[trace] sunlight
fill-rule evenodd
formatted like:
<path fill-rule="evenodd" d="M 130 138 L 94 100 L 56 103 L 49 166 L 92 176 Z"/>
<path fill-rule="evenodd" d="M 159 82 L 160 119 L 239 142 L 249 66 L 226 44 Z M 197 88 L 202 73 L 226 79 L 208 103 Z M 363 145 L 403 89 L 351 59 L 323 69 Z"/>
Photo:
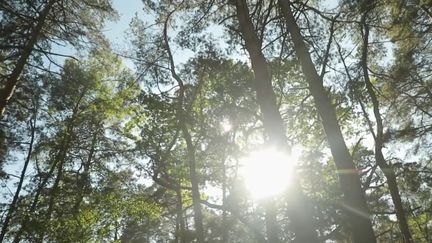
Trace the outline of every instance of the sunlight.
<path fill-rule="evenodd" d="M 301 151 L 293 148 L 291 155 L 277 150 L 273 148 L 266 148 L 268 149 L 259 150 L 251 153 L 240 161 L 241 167 L 240 173 L 244 181 L 246 188 L 254 199 L 263 199 L 274 196 L 283 192 L 289 185 Z"/>
<path fill-rule="evenodd" d="M 230 131 L 232 128 L 232 126 L 230 122 L 226 117 L 220 124 L 221 127 L 223 132 L 225 132 L 225 133 Z"/>

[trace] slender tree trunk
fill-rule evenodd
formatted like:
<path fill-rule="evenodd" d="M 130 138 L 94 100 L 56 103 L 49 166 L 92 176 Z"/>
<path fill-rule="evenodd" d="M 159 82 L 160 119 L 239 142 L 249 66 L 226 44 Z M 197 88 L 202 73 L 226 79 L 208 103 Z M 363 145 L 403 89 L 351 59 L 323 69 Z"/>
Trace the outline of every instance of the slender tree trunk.
<path fill-rule="evenodd" d="M 57 171 L 57 175 L 51 190 L 50 195 L 47 212 L 45 216 L 45 222 L 50 222 L 52 213 L 54 209 L 54 204 L 56 199 L 56 195 L 58 191 L 61 179 L 62 179 L 63 172 L 65 160 L 65 157 L 63 157 L 63 160 L 61 160 L 58 166 Z M 42 228 L 41 228 L 37 242 L 43 242 L 46 234 L 46 228 L 44 227 Z"/>
<path fill-rule="evenodd" d="M 198 243 L 205 243 L 202 211 L 201 204 L 201 198 L 199 188 L 199 184 L 198 175 L 196 167 L 195 147 L 192 140 L 189 130 L 187 126 L 188 121 L 186 120 L 187 112 L 184 107 L 185 106 L 184 101 L 185 94 L 184 93 L 185 89 L 184 82 L 177 73 L 175 69 L 174 61 L 169 44 L 168 37 L 168 22 L 171 15 L 175 12 L 170 12 L 167 17 L 164 24 L 164 28 L 163 32 L 165 45 L 169 60 L 170 64 L 170 69 L 172 77 L 176 80 L 179 87 L 179 94 L 178 101 L 177 114 L 178 124 L 182 132 L 187 148 L 187 157 L 189 169 L 191 183 L 192 189 L 192 201 L 194 212 L 194 219 L 196 235 Z"/>
<path fill-rule="evenodd" d="M 54 209 L 54 205 L 58 191 L 60 183 L 60 182 L 62 179 L 64 168 L 63 168 L 66 161 L 65 160 L 66 158 L 64 157 L 62 161 L 60 161 L 57 171 L 57 175 L 53 185 L 50 193 L 50 197 L 48 205 L 48 209 L 45 217 L 45 221 L 48 222 L 51 220 L 51 216 Z"/>
<path fill-rule="evenodd" d="M 184 238 L 185 230 L 185 228 L 183 216 L 183 199 L 182 197 L 180 185 L 179 185 L 177 190 L 176 191 L 176 199 L 177 197 L 176 204 L 176 214 L 177 212 L 176 219 L 176 233 L 175 242 L 180 243 L 184 243 L 186 242 Z"/>
<path fill-rule="evenodd" d="M 2 118 L 8 103 L 13 94 L 18 82 L 20 77 L 29 58 L 33 49 L 37 42 L 43 28 L 45 24 L 47 16 L 50 12 L 53 5 L 56 0 L 49 0 L 45 7 L 42 11 L 38 19 L 35 27 L 30 34 L 30 38 L 24 47 L 22 52 L 14 68 L 11 73 L 8 77 L 3 87 L 0 91 L 0 118 Z"/>
<path fill-rule="evenodd" d="M 222 243 L 228 243 L 229 241 L 229 232 L 227 218 L 227 211 L 226 209 L 227 205 L 226 201 L 227 197 L 227 190 L 226 163 L 226 159 L 224 158 L 222 162 Z"/>
<path fill-rule="evenodd" d="M 262 113 L 263 123 L 264 128 L 269 138 L 270 142 L 277 146 L 286 147 L 287 143 L 284 124 L 277 105 L 276 96 L 273 90 L 271 73 L 267 62 L 262 52 L 262 44 L 255 31 L 252 21 L 249 16 L 249 12 L 247 4 L 245 0 L 236 0 L 236 5 L 237 18 L 239 22 L 241 34 L 245 42 L 246 49 L 250 57 L 251 62 L 255 77 L 253 87 L 256 93 L 256 97 Z"/>
<path fill-rule="evenodd" d="M 194 218 L 196 231 L 197 241 L 200 243 L 204 243 L 204 234 L 203 221 L 201 205 L 201 199 L 199 189 L 199 185 L 198 176 L 196 170 L 196 166 L 195 149 L 193 145 L 191 136 L 185 124 L 179 124 L 182 128 L 183 135 L 185 139 L 187 147 L 187 151 L 188 163 L 190 172 L 190 176 L 192 189 L 192 200 L 194 211 Z M 180 123 L 184 123 L 181 120 Z"/>
<path fill-rule="evenodd" d="M 65 146 L 61 147 L 59 153 L 58 162 L 55 164 L 58 164 L 57 169 L 57 175 L 51 190 L 50 195 L 47 212 L 45 216 L 45 222 L 49 222 L 51 220 L 51 216 L 54 209 L 54 204 L 57 197 L 57 193 L 59 188 L 60 182 L 62 179 L 64 168 L 64 164 L 66 163 L 67 155 L 69 148 L 70 143 L 71 141 L 71 137 L 73 130 L 73 118 L 68 127 L 68 130 L 66 136 L 66 141 Z M 40 242 L 43 242 L 44 237 L 46 232 L 44 228 L 42 228 L 42 229 L 39 236 Z M 74 113 L 73 117 L 76 114 Z"/>
<path fill-rule="evenodd" d="M 265 219 L 266 229 L 268 241 L 270 243 L 276 243 L 280 242 L 279 237 L 279 228 L 277 222 L 277 209 L 275 206 L 275 201 L 270 198 L 264 203 L 265 213 Z"/>
<path fill-rule="evenodd" d="M 56 168 L 62 166 L 62 157 L 63 152 L 62 152 L 64 148 L 68 147 L 69 143 L 69 135 L 67 135 L 63 141 L 61 146 L 61 150 L 57 156 L 56 156 L 55 160 L 50 168 L 48 172 L 44 177 L 36 190 L 36 193 L 30 206 L 29 211 L 24 218 L 21 223 L 21 226 L 16 235 L 13 241 L 15 243 L 16 243 L 20 242 L 21 238 L 24 229 L 28 225 L 30 218 L 30 214 L 33 214 L 36 210 L 37 206 L 39 202 L 39 198 L 48 181 L 53 174 Z"/>
<path fill-rule="evenodd" d="M 78 113 L 79 105 L 86 92 L 82 92 L 82 93 L 78 100 L 73 109 L 72 117 L 70 119 L 67 124 L 66 130 L 63 136 L 65 136 L 61 140 L 61 144 L 58 152 L 54 159 L 52 164 L 47 174 L 43 178 L 41 182 L 36 190 L 36 193 L 28 212 L 21 222 L 21 227 L 17 232 L 14 238 L 13 243 L 17 243 L 21 241 L 21 236 L 22 238 L 23 231 L 27 226 L 29 222 L 30 218 L 30 214 L 33 214 L 36 210 L 37 206 L 39 202 L 39 198 L 42 192 L 49 180 L 57 167 L 60 174 L 60 169 L 62 168 L 67 154 L 67 150 L 69 147 L 71 142 L 74 125 L 75 117 Z M 57 175 L 56 182 L 59 177 Z"/>
<path fill-rule="evenodd" d="M 94 128 L 94 132 L 92 140 L 91 145 L 87 159 L 83 164 L 83 168 L 84 168 L 82 176 L 83 177 L 78 180 L 78 190 L 76 200 L 74 207 L 74 213 L 78 216 L 80 211 L 80 207 L 83 200 L 84 196 L 87 192 L 90 186 L 90 173 L 91 163 L 94 157 L 97 142 L 98 134 L 97 128 Z"/>
<path fill-rule="evenodd" d="M 16 209 L 20 193 L 23 185 L 27 170 L 31 157 L 32 152 L 33 150 L 33 146 L 36 128 L 36 113 L 32 119 L 34 121 L 30 121 L 31 135 L 29 146 L 29 147 L 24 165 L 21 173 L 19 182 L 12 201 L 9 207 L 9 209 L 3 223 L 0 235 L 0 242 L 4 242 L 3 241 L 8 229 L 9 223 Z"/>
<path fill-rule="evenodd" d="M 65 136 L 66 136 L 64 146 L 60 148 L 58 159 L 57 174 L 56 178 L 53 185 L 50 195 L 47 212 L 45 216 L 45 221 L 50 223 L 51 218 L 54 208 L 54 204 L 57 197 L 59 186 L 63 176 L 64 168 L 67 159 L 67 155 L 72 141 L 73 132 L 75 125 L 75 118 L 79 111 L 79 107 L 84 96 L 87 92 L 83 91 L 74 106 L 72 110 L 72 116 L 68 122 L 67 128 Z M 40 234 L 40 241 L 43 242 L 46 232 L 43 227 Z M 93 141 L 95 142 L 95 137 Z M 89 157 L 90 161 L 92 159 Z"/>
<path fill-rule="evenodd" d="M 245 0 L 235 0 L 236 10 L 242 36 L 245 42 L 246 50 L 248 51 L 255 77 L 254 86 L 258 103 L 263 116 L 263 123 L 265 131 L 269 138 L 270 143 L 275 145 L 283 149 L 287 147 L 287 142 L 284 125 L 276 101 L 276 96 L 273 90 L 272 83 L 272 79 L 268 64 L 262 52 L 261 46 L 262 44 L 257 35 L 254 29 L 253 24 L 249 16 L 249 12 L 247 4 Z M 312 215 L 312 208 L 307 201 L 305 196 L 301 189 L 299 182 L 295 180 L 292 187 L 293 198 L 288 210 L 291 221 L 296 223 L 292 225 L 295 236 L 295 242 L 316 242 L 318 241 L 314 225 L 314 221 Z M 278 231 L 276 221 L 276 212 L 273 212 L 271 208 L 266 208 L 267 214 L 266 218 L 269 228 L 267 233 L 269 242 L 279 242 Z M 269 204 L 267 207 L 271 207 Z"/>
<path fill-rule="evenodd" d="M 115 224 L 114 228 L 115 226 L 114 238 L 113 236 L 114 241 L 117 241 L 119 237 L 118 236 L 119 226 L 117 221 L 116 220 L 114 224 Z"/>
<path fill-rule="evenodd" d="M 289 0 L 279 0 L 279 4 L 289 32 L 293 41 L 296 54 L 301 64 L 303 72 L 309 85 L 309 89 L 314 99 L 315 104 L 320 115 L 330 148 L 338 171 L 340 184 L 344 195 L 344 208 L 350 224 L 354 242 L 359 243 L 367 242 L 372 243 L 376 241 L 364 192 L 362 189 L 360 178 L 345 142 L 338 122 L 335 109 L 332 105 L 331 101 L 327 94 L 322 81 L 316 70 L 292 12 Z"/>
<path fill-rule="evenodd" d="M 33 214 L 36 210 L 40 195 L 42 192 L 49 179 L 54 172 L 56 167 L 57 167 L 57 163 L 55 162 L 54 162 L 47 174 L 44 177 L 40 183 L 37 189 L 34 197 L 29 209 L 28 213 L 26 214 L 24 218 L 21 222 L 21 226 L 19 230 L 17 232 L 13 241 L 13 243 L 17 243 L 20 242 L 23 231 L 27 226 L 29 222 L 30 218 L 30 214 Z"/>
<path fill-rule="evenodd" d="M 393 166 L 386 161 L 382 151 L 383 145 L 383 132 L 384 128 L 382 118 L 380 112 L 380 106 L 379 101 L 375 93 L 374 88 L 369 76 L 367 61 L 368 57 L 369 27 L 366 22 L 367 12 L 362 16 L 363 42 L 361 62 L 366 89 L 371 99 L 373 107 L 373 111 L 376 123 L 376 133 L 372 132 L 374 128 L 370 127 L 375 143 L 375 159 L 378 166 L 379 166 L 386 178 L 390 193 L 395 209 L 399 227 L 403 236 L 404 242 L 409 243 L 413 242 L 412 236 L 408 224 L 400 195 L 395 173 Z M 367 114 L 364 115 L 369 119 L 368 118 Z"/>

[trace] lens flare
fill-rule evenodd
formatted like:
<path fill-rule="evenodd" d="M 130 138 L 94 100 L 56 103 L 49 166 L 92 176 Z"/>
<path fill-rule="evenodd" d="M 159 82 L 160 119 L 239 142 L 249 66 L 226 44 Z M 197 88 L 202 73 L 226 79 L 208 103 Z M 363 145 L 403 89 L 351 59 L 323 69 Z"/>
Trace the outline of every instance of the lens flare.
<path fill-rule="evenodd" d="M 300 154 L 300 151 L 296 149 L 290 154 L 279 151 L 273 148 L 264 149 L 252 152 L 247 156 L 240 160 L 241 168 L 240 173 L 244 181 L 246 188 L 254 199 L 265 199 L 282 193 L 289 185 Z"/>

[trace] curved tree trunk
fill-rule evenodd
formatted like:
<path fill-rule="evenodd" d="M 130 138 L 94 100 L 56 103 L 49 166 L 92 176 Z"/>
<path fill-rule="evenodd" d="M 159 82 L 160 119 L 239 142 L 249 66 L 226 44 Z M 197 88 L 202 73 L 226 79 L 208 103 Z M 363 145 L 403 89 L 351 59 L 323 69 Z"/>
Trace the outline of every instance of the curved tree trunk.
<path fill-rule="evenodd" d="M 383 145 L 383 132 L 384 128 L 382 118 L 380 112 L 380 106 L 379 101 L 375 93 L 374 88 L 369 76 L 367 60 L 368 56 L 369 28 L 366 22 L 367 11 L 362 17 L 363 42 L 361 59 L 361 63 L 366 89 L 371 99 L 373 107 L 373 111 L 376 123 L 376 134 L 373 130 L 373 127 L 369 127 L 374 138 L 375 144 L 375 159 L 377 164 L 380 168 L 386 178 L 391 197 L 394 205 L 399 227 L 403 236 L 403 241 L 407 243 L 413 242 L 412 236 L 410 231 L 400 195 L 395 173 L 393 166 L 386 161 L 382 151 Z M 372 124 L 369 120 L 367 124 Z M 366 119 L 369 119 L 366 113 Z"/>
<path fill-rule="evenodd" d="M 179 94 L 178 101 L 177 114 L 178 124 L 182 132 L 184 140 L 185 140 L 187 149 L 187 161 L 189 168 L 190 177 L 192 190 L 192 201 L 194 212 L 194 219 L 197 242 L 200 243 L 204 243 L 205 241 L 203 222 L 202 210 L 201 205 L 201 198 L 199 188 L 199 181 L 196 166 L 195 147 L 192 140 L 189 129 L 188 130 L 187 112 L 184 106 L 185 89 L 184 82 L 177 73 L 175 69 L 175 66 L 168 39 L 168 22 L 171 15 L 175 12 L 170 12 L 167 17 L 164 24 L 164 30 L 163 32 L 166 51 L 167 51 L 170 64 L 170 71 L 172 76 L 176 81 L 179 87 Z"/>
<path fill-rule="evenodd" d="M 332 105 L 331 101 L 327 94 L 322 81 L 316 70 L 292 12 L 289 0 L 279 0 L 279 4 L 293 42 L 296 54 L 300 62 L 304 74 L 309 85 L 309 89 L 312 95 L 323 125 L 332 154 L 338 171 L 340 184 L 344 195 L 344 208 L 350 224 L 354 242 L 359 243 L 367 242 L 372 243 L 376 241 L 365 196 L 357 170 L 344 140 L 337 118 L 335 109 Z"/>

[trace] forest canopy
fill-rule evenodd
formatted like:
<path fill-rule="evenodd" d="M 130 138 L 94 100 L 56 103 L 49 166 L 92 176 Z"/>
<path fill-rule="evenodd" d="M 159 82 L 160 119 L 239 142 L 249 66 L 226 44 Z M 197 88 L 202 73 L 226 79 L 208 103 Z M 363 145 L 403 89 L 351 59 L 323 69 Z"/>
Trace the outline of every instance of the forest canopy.
<path fill-rule="evenodd" d="M 127 242 L 218 243 L 347 242 L 362 243 L 385 242 L 432 242 L 432 53 L 432 0 L 390 0 L 386 1 L 318 0 L 235 0 L 189 1 L 143 0 L 138 3 L 118 0 L 15 0 L 0 2 L 0 215 L 1 221 L 0 242 Z M 124 20 L 119 12 L 120 2 L 140 9 L 131 20 L 122 40 L 111 38 L 106 29 Z"/>

